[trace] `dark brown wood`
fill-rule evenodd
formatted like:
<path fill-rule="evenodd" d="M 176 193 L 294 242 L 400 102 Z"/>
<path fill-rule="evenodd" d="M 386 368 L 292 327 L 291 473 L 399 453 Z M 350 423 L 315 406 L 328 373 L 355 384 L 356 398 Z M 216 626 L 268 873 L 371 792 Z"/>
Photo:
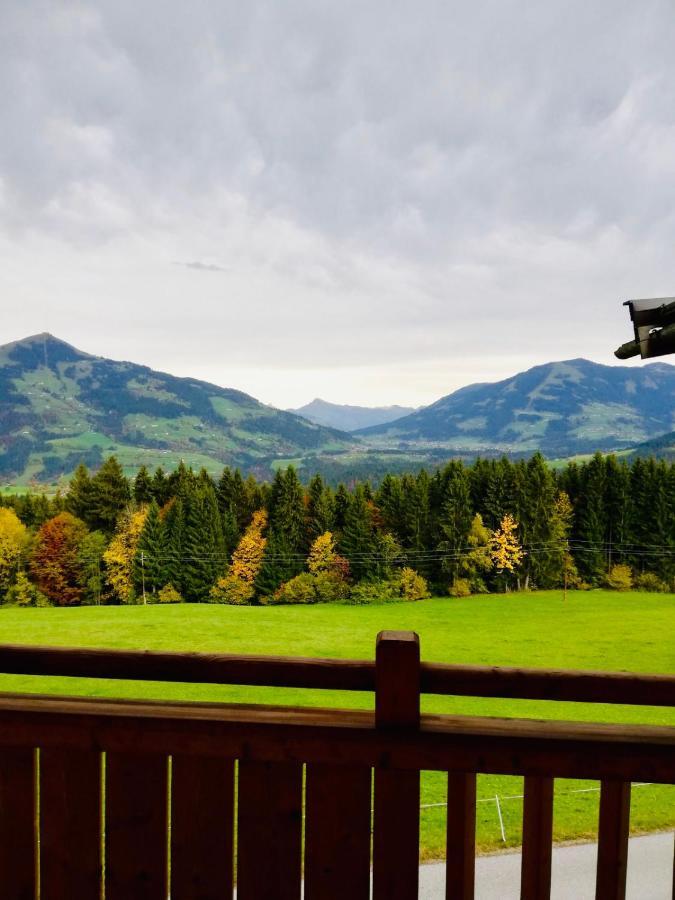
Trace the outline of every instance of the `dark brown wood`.
<path fill-rule="evenodd" d="M 542 700 L 590 702 L 675 707 L 675 676 L 658 674 L 637 674 L 606 672 L 546 670 L 498 667 L 461 666 L 424 663 L 421 667 L 421 693 Z"/>
<path fill-rule="evenodd" d="M 43 749 L 40 754 L 40 842 L 41 900 L 60 900 L 64 898 L 96 898 L 100 895 L 102 872 L 101 754 L 94 751 L 74 751 L 58 749 Z"/>
<path fill-rule="evenodd" d="M 17 900 L 34 900 L 36 888 L 35 765 L 35 754 L 32 748 L 23 749 L 1 748 L 0 753 L 0 896 Z"/>
<path fill-rule="evenodd" d="M 367 660 L 318 659 L 140 651 L 106 650 L 15 645 L 0 645 L 0 672 L 11 674 L 32 674 L 207 683 L 221 683 L 372 691 L 375 687 L 375 664 Z M 661 706 L 675 706 L 675 679 L 674 675 L 526 669 L 521 668 L 466 666 L 425 663 L 421 665 L 421 689 L 423 693 Z"/>
<path fill-rule="evenodd" d="M 675 783 L 675 729 L 671 727 L 617 725 L 455 716 L 422 715 L 419 731 L 375 729 L 372 712 L 291 708 L 92 700 L 0 695 L 0 746 L 51 747 L 118 752 L 158 753 L 241 758 L 247 756 L 269 761 L 289 761 L 388 767 L 399 769 L 478 772 L 588 779 L 607 779 Z"/>
<path fill-rule="evenodd" d="M 238 796 L 237 869 L 237 900 L 299 900 L 301 892 L 302 812 L 302 766 L 297 763 L 270 763 L 245 759 L 239 762 Z"/>
<path fill-rule="evenodd" d="M 374 782 L 373 888 L 373 900 L 410 900 L 418 895 L 420 777 L 419 771 L 398 771 L 385 753 L 375 769 Z M 377 729 L 382 735 L 407 734 L 417 735 L 420 722 L 419 668 L 420 662 L 419 640 L 416 634 L 409 632 L 382 632 L 378 635 L 376 649 L 376 689 L 375 716 Z"/>
<path fill-rule="evenodd" d="M 615 781 L 603 781 L 601 787 L 599 819 L 598 850 L 596 890 L 596 900 L 624 900 L 626 887 L 631 787 L 630 783 Z"/>
<path fill-rule="evenodd" d="M 30 674 L 197 683 L 220 683 L 288 687 L 372 691 L 375 685 L 375 667 L 372 661 L 363 660 L 277 657 L 273 656 L 178 653 L 147 651 L 103 650 L 84 648 L 36 647 L 17 645 L 0 645 L 0 672 L 11 674 Z"/>
<path fill-rule="evenodd" d="M 446 900 L 473 900 L 475 888 L 475 846 L 476 824 L 476 774 L 449 772 L 448 777 L 447 809 L 446 872 Z"/>
<path fill-rule="evenodd" d="M 551 875 L 553 820 L 554 780 L 545 777 L 526 777 L 524 788 L 523 829 L 521 867 L 521 900 L 549 900 L 551 891 Z"/>
<path fill-rule="evenodd" d="M 106 900 L 165 900 L 167 892 L 167 761 L 166 756 L 125 753 L 107 753 L 106 765 Z"/>
<path fill-rule="evenodd" d="M 348 766 L 332 766 L 309 764 L 306 769 L 305 872 L 305 900 L 368 900 L 370 892 L 371 796 L 371 769 Z"/>
<path fill-rule="evenodd" d="M 226 897 L 232 897 L 233 880 L 234 790 L 234 761 L 225 759 L 176 755 L 172 760 L 171 821 L 171 900 L 222 900 Z"/>

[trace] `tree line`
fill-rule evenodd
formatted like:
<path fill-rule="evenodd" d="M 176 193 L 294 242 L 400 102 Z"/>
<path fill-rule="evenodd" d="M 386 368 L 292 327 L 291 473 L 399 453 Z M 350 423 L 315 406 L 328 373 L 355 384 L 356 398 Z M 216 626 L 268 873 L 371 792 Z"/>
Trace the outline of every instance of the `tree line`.
<path fill-rule="evenodd" d="M 675 588 L 675 464 L 650 459 L 628 462 L 602 455 L 555 470 L 538 453 L 528 460 L 480 459 L 469 465 L 455 459 L 433 472 L 385 476 L 376 489 L 367 481 L 333 489 L 317 474 L 304 486 L 293 467 L 278 470 L 270 484 L 225 467 L 218 480 L 180 464 L 172 473 L 142 468 L 129 480 L 113 456 L 94 473 L 79 465 L 64 495 L 27 494 L 0 498 L 0 601 L 22 605 L 161 602 L 292 603 L 345 600 L 357 603 L 399 598 L 420 599 L 432 592 L 462 596 L 482 592 L 555 587 L 586 588 L 602 585 L 663 591 Z"/>

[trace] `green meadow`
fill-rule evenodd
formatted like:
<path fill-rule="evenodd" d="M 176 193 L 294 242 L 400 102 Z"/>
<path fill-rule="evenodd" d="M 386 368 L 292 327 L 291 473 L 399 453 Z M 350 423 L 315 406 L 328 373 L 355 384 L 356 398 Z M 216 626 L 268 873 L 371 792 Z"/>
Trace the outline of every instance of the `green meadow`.
<path fill-rule="evenodd" d="M 675 594 L 571 592 L 565 602 L 560 591 L 550 591 L 365 606 L 331 605 L 292 607 L 237 607 L 206 605 L 0 609 L 0 638 L 1 642 L 89 647 L 366 658 L 373 658 L 376 633 L 384 629 L 411 629 L 419 633 L 423 660 L 449 663 L 675 673 Z M 373 695 L 338 692 L 18 676 L 0 676 L 0 687 L 3 691 L 176 700 L 272 703 L 370 708 Z M 424 697 L 423 711 L 444 713 L 670 725 L 675 726 L 675 709 L 463 698 Z M 484 851 L 519 845 L 521 837 L 522 778 L 483 776 L 479 780 L 477 835 L 479 847 Z M 557 781 L 554 828 L 556 840 L 592 839 L 597 833 L 598 783 L 562 780 Z M 675 828 L 675 786 L 635 785 L 633 793 L 631 825 L 634 832 Z M 421 858 L 429 859 L 443 857 L 445 807 L 445 780 L 441 773 L 423 773 Z M 503 835 L 495 797 L 499 797 Z"/>

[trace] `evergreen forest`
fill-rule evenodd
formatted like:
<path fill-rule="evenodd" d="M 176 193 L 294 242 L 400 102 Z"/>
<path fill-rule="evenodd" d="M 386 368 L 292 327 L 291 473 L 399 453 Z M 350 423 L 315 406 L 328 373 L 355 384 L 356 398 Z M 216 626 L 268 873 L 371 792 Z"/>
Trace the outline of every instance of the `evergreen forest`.
<path fill-rule="evenodd" d="M 675 463 L 639 458 L 629 462 L 602 455 L 555 470 L 537 453 L 528 460 L 479 459 L 469 465 L 456 459 L 432 472 L 384 476 L 376 488 L 368 481 L 330 487 L 318 474 L 304 485 L 293 467 L 278 470 L 270 484 L 227 467 L 216 480 L 204 470 L 195 472 L 183 463 L 170 473 L 142 468 L 133 480 L 127 478 L 115 457 L 108 458 L 95 473 L 79 465 L 65 494 L 28 493 L 0 498 L 0 602 L 22 606 L 199 602 L 242 604 L 341 602 L 358 603 L 422 599 L 433 594 L 456 596 L 532 589 L 609 587 L 620 590 L 672 591 L 675 587 Z"/>

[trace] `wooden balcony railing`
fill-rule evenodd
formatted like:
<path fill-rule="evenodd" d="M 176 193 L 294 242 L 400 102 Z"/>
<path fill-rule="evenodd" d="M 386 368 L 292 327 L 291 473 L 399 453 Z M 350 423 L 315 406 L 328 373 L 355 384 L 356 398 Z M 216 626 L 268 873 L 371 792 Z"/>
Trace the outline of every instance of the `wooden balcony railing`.
<path fill-rule="evenodd" d="M 554 777 L 601 780 L 596 898 L 614 900 L 625 895 L 631 781 L 675 783 L 675 728 L 577 723 L 420 714 L 420 693 L 675 706 L 675 677 L 596 673 L 571 673 L 421 664 L 417 635 L 385 631 L 378 636 L 375 662 L 58 649 L 0 646 L 0 672 L 12 673 L 375 691 L 375 711 L 102 700 L 0 694 L 0 896 L 5 900 L 156 900 L 214 900 L 232 896 L 236 871 L 237 900 L 298 899 L 303 877 L 306 900 L 364 900 L 372 894 L 376 900 L 414 899 L 418 890 L 420 771 L 433 770 L 448 772 L 446 898 L 474 897 L 476 773 L 498 773 L 525 776 L 521 897 L 539 900 L 550 896 Z"/>

